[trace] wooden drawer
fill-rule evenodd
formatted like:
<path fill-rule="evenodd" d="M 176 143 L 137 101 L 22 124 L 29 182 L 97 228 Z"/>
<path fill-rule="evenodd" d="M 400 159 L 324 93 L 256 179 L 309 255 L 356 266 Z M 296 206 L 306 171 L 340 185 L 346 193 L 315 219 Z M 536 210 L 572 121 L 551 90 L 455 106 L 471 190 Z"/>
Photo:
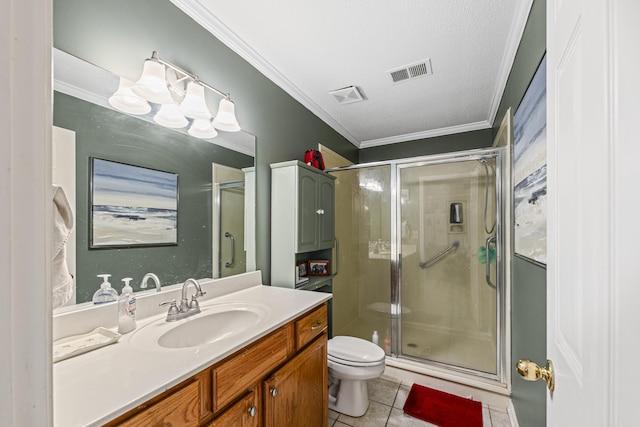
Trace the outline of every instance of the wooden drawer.
<path fill-rule="evenodd" d="M 128 419 L 117 425 L 129 427 L 170 426 L 197 426 L 199 423 L 201 412 L 200 381 L 196 380 L 178 390 Z"/>
<path fill-rule="evenodd" d="M 207 425 L 207 427 L 256 427 L 260 426 L 260 421 L 262 417 L 262 410 L 260 400 L 260 396 L 257 385 L 252 391 L 226 410 L 217 418 Z"/>
<path fill-rule="evenodd" d="M 252 387 L 262 379 L 264 375 L 286 361 L 291 350 L 290 331 L 289 327 L 284 327 L 248 346 L 213 368 L 213 407 L 215 413 Z"/>
<path fill-rule="evenodd" d="M 327 329 L 328 325 L 327 308 L 327 303 L 324 304 L 302 317 L 295 321 L 296 350 L 298 350 L 302 348 Z"/>

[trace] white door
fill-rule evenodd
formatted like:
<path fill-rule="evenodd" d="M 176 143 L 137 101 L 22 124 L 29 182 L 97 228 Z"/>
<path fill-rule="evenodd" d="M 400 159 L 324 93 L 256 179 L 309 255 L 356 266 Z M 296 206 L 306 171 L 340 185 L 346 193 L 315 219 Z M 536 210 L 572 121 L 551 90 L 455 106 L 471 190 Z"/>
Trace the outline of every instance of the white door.
<path fill-rule="evenodd" d="M 637 219 L 640 197 L 638 170 L 640 155 L 640 86 L 638 82 L 640 31 L 637 21 L 640 16 L 640 3 L 635 0 L 547 0 L 548 117 L 548 241 L 547 336 L 548 356 L 555 365 L 555 391 L 547 395 L 547 426 L 637 426 L 637 419 L 632 412 L 638 405 L 636 391 L 639 376 L 633 360 L 640 349 L 640 340 L 637 328 L 640 323 L 640 262 L 639 256 L 640 223 Z"/>

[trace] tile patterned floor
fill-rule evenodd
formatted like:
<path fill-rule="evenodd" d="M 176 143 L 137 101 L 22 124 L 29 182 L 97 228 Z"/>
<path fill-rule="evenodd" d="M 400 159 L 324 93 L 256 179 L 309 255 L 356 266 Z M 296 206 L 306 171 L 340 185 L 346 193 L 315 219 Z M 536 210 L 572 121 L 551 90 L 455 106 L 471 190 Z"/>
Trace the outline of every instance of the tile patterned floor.
<path fill-rule="evenodd" d="M 370 403 L 367 412 L 361 417 L 355 418 L 329 410 L 328 427 L 358 427 L 362 426 L 371 427 L 437 427 L 432 424 L 417 419 L 404 414 L 402 408 L 408 395 L 411 385 L 387 379 L 376 379 L 369 381 L 369 397 Z M 483 427 L 511 427 L 508 414 L 483 404 Z"/>

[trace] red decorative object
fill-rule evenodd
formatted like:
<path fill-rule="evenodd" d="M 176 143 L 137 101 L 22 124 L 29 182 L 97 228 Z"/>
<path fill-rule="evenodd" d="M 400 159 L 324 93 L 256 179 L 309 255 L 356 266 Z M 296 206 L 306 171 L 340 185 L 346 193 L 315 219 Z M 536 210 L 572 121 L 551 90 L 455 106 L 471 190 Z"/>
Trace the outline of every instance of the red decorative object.
<path fill-rule="evenodd" d="M 482 405 L 480 402 L 460 397 L 426 387 L 417 384 L 413 384 L 403 408 L 405 413 L 414 417 L 441 427 L 483 427 L 482 412 Z"/>
<path fill-rule="evenodd" d="M 317 150 L 306 150 L 304 157 L 304 163 L 311 166 L 321 170 L 325 169 L 323 158 L 321 152 Z"/>

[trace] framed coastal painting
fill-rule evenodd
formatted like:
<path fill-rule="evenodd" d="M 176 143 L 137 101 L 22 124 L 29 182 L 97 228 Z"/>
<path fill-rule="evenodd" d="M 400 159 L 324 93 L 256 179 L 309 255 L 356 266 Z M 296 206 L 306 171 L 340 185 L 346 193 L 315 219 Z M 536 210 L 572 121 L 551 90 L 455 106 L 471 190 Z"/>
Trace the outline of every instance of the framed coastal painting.
<path fill-rule="evenodd" d="M 514 250 L 516 254 L 541 264 L 547 264 L 547 215 L 546 210 L 547 194 L 546 99 L 546 55 L 542 60 L 514 116 L 514 146 L 513 155 L 514 167 L 513 171 L 514 177 Z"/>
<path fill-rule="evenodd" d="M 143 246 L 158 246 L 177 245 L 178 227 L 178 174 L 91 157 L 90 162 L 90 248 L 117 248 Z"/>

